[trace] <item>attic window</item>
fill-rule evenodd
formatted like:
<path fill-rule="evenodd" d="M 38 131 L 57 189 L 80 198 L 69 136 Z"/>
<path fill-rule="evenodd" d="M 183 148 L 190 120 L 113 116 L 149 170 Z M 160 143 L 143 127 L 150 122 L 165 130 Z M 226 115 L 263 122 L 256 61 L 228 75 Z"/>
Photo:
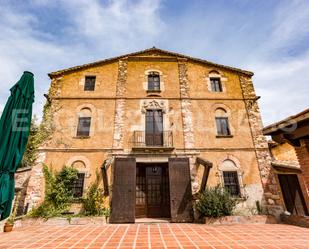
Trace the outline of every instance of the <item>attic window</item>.
<path fill-rule="evenodd" d="M 150 72 L 148 75 L 148 91 L 160 91 L 160 77 L 159 73 L 155 72 Z"/>
<path fill-rule="evenodd" d="M 222 92 L 222 88 L 221 81 L 219 77 L 212 77 L 210 78 L 211 88 L 212 92 Z"/>
<path fill-rule="evenodd" d="M 86 76 L 85 78 L 84 91 L 94 91 L 95 87 L 96 76 Z"/>

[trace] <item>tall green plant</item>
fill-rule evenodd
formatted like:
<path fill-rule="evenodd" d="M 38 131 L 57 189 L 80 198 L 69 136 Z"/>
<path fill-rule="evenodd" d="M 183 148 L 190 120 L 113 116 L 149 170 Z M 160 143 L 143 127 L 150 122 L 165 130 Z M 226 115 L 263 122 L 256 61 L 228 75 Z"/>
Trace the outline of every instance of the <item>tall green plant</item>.
<path fill-rule="evenodd" d="M 43 169 L 45 180 L 45 199 L 41 205 L 30 212 L 30 217 L 39 217 L 48 218 L 61 215 L 60 214 L 68 209 L 70 202 L 72 202 L 74 198 L 73 197 L 72 186 L 74 182 L 78 177 L 77 175 L 78 171 L 72 167 L 64 166 L 60 172 L 55 173 L 48 169 L 49 168 L 44 164 Z"/>
<path fill-rule="evenodd" d="M 219 185 L 215 187 L 208 187 L 202 192 L 197 195 L 196 209 L 197 209 L 202 216 L 211 217 L 218 217 L 231 215 L 233 211 L 236 206 L 237 202 L 234 198 L 232 198 L 228 191 L 223 188 Z"/>
<path fill-rule="evenodd" d="M 21 166 L 24 167 L 30 166 L 30 167 L 34 165 L 37 158 L 37 149 L 39 145 L 39 143 L 37 139 L 38 130 L 39 128 L 37 124 L 36 125 L 37 120 L 36 116 L 34 116 L 31 121 L 30 131 L 29 134 L 27 146 L 24 154 L 22 160 Z"/>
<path fill-rule="evenodd" d="M 103 193 L 103 189 L 99 187 L 99 183 L 101 178 L 99 173 L 97 171 L 96 174 L 96 180 L 89 186 L 85 199 L 83 200 L 84 204 L 84 209 L 83 211 L 84 215 L 89 216 L 102 216 L 102 215 L 106 216 L 107 212 L 107 208 L 104 206 L 106 201 L 104 196 Z"/>

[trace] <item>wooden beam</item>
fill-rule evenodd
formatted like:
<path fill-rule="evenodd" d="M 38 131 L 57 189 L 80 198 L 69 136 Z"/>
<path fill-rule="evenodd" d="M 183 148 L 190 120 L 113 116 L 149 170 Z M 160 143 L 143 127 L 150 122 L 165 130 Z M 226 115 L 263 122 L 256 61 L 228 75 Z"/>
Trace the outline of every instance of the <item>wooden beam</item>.
<path fill-rule="evenodd" d="M 210 169 L 212 168 L 213 164 L 211 162 L 200 157 L 197 157 L 196 159 L 196 163 L 200 165 L 204 166 L 204 170 L 201 183 L 199 192 L 204 191 L 206 187 L 207 182 L 209 175 Z"/>

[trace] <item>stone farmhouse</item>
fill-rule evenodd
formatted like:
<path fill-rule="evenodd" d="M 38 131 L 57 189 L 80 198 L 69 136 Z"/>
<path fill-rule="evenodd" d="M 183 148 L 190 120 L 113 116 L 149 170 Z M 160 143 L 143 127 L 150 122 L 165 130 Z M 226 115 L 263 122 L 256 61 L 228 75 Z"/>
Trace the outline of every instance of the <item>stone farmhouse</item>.
<path fill-rule="evenodd" d="M 262 124 L 256 96 L 253 85 L 251 72 L 164 50 L 153 47 L 145 50 L 50 73 L 51 84 L 45 108 L 45 120 L 50 121 L 50 138 L 40 149 L 40 161 L 56 169 L 60 169 L 65 165 L 75 167 L 79 172 L 79 177 L 74 186 L 74 195 L 78 198 L 85 194 L 90 183 L 95 180 L 96 172 L 101 173 L 105 194 L 109 196 L 111 207 L 110 223 L 134 222 L 139 217 L 160 217 L 169 218 L 174 222 L 188 222 L 193 221 L 192 196 L 206 187 L 221 184 L 227 188 L 234 197 L 239 199 L 239 210 L 246 212 L 255 208 L 257 202 L 262 203 L 270 213 L 277 215 L 282 211 L 282 199 L 278 193 L 277 181 L 271 167 L 271 158 L 266 140 L 262 132 Z M 38 165 L 33 168 L 28 187 L 26 201 L 31 207 L 42 201 L 44 186 L 41 171 L 42 166 Z"/>

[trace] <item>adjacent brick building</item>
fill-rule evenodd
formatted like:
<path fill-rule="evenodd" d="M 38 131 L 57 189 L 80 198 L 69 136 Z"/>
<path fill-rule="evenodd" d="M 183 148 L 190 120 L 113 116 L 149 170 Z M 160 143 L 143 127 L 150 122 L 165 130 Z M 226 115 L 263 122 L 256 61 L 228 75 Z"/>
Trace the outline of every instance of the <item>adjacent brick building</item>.
<path fill-rule="evenodd" d="M 81 196 L 95 177 L 95 173 L 98 169 L 103 175 L 105 190 L 111 196 L 112 222 L 134 222 L 136 217 L 170 217 L 174 221 L 192 221 L 191 195 L 202 189 L 207 185 L 213 186 L 219 184 L 225 185 L 240 202 L 238 208 L 246 212 L 256 207 L 256 201 L 262 202 L 271 213 L 278 214 L 282 209 L 275 178 L 271 168 L 271 160 L 266 139 L 262 133 L 262 123 L 252 80 L 253 72 L 217 64 L 207 61 L 155 48 L 145 50 L 50 73 L 51 85 L 47 98 L 48 102 L 45 108 L 45 125 L 49 128 L 50 136 L 48 140 L 40 149 L 41 161 L 59 170 L 64 164 L 75 167 L 80 171 L 80 178 L 76 186 L 76 195 Z M 28 199 L 30 207 L 38 203 L 43 198 L 42 191 L 43 181 L 39 163 L 34 169 L 34 175 L 29 182 Z"/>
<path fill-rule="evenodd" d="M 274 141 L 278 143 L 274 146 L 271 146 L 271 150 L 273 155 L 274 160 L 272 164 L 277 174 L 286 209 L 291 213 L 297 215 L 308 215 L 309 205 L 309 109 L 307 109 L 302 112 L 287 118 L 283 120 L 265 127 L 263 131 L 265 135 L 270 135 Z"/>

